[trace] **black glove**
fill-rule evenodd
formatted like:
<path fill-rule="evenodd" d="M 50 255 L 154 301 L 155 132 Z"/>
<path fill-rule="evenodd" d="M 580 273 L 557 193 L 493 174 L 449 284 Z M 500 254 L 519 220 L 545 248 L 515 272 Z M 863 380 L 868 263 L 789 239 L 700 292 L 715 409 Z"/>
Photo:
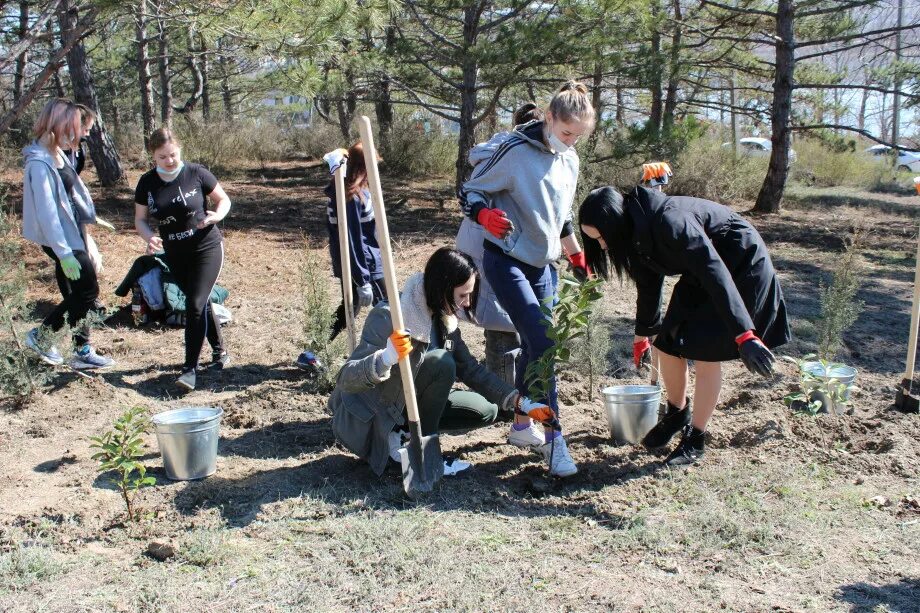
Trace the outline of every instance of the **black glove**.
<path fill-rule="evenodd" d="M 768 377 L 772 375 L 775 358 L 771 351 L 757 338 L 751 338 L 740 345 L 739 350 L 741 360 L 751 373 L 759 374 L 764 377 Z"/>

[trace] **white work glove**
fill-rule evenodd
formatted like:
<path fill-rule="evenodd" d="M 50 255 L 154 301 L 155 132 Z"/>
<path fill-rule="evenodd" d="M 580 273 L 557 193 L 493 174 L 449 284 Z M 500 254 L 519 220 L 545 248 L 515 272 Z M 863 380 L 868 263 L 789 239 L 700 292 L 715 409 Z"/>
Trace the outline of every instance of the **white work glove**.
<path fill-rule="evenodd" d="M 373 291 L 371 286 L 369 283 L 360 286 L 356 288 L 356 295 L 355 297 L 359 307 L 370 307 L 373 302 Z"/>

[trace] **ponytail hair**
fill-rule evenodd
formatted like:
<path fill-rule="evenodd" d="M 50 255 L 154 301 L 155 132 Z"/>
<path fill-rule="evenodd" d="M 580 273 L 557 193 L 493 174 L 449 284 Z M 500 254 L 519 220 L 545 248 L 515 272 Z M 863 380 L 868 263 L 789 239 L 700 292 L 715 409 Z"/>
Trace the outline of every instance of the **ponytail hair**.
<path fill-rule="evenodd" d="M 593 124 L 595 120 L 595 112 L 588 95 L 588 88 L 582 82 L 571 80 L 562 85 L 554 95 L 550 102 L 548 109 L 554 119 L 564 122 L 576 120 Z"/>

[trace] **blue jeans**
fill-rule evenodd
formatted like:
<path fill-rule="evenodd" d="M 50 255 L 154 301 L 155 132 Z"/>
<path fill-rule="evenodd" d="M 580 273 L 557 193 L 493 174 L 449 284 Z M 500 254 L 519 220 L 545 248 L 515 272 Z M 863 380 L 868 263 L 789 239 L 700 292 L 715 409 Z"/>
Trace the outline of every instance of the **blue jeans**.
<path fill-rule="evenodd" d="M 483 271 L 493 290 L 500 305 L 509 315 L 521 339 L 521 357 L 517 367 L 515 386 L 521 393 L 529 396 L 524 376 L 528 364 L 539 359 L 552 344 L 546 333 L 547 327 L 540 306 L 556 294 L 549 264 L 539 269 L 488 247 L 484 250 Z M 558 405 L 555 375 L 550 378 L 548 397 L 532 397 L 534 401 L 547 403 L 558 416 Z"/>

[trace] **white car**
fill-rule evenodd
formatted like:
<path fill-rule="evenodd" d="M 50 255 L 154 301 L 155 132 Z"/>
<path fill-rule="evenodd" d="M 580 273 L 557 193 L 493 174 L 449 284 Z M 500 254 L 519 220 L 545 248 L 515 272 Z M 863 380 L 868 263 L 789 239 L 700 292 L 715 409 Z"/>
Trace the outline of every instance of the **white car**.
<path fill-rule="evenodd" d="M 898 170 L 903 170 L 916 173 L 920 171 L 920 152 L 912 152 L 899 149 L 898 152 L 897 166 Z M 865 149 L 866 153 L 876 157 L 887 157 L 891 155 L 891 147 L 882 144 L 878 144 Z"/>
<path fill-rule="evenodd" d="M 739 154 L 752 157 L 770 157 L 772 150 L 772 140 L 760 137 L 745 137 L 738 140 Z M 789 151 L 789 164 L 795 162 L 797 158 L 796 152 L 790 148 Z M 722 147 L 728 149 L 732 147 L 731 142 L 723 143 Z"/>

